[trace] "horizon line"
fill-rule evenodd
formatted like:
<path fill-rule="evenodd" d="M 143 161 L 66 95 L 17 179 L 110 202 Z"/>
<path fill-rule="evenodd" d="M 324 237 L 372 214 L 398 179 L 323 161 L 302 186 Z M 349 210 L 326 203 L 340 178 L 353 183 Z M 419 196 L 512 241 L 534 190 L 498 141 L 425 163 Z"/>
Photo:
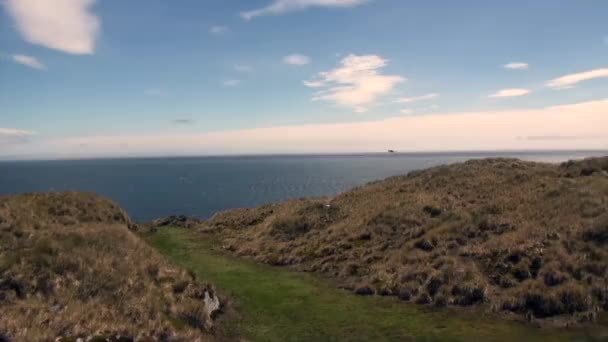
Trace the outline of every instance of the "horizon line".
<path fill-rule="evenodd" d="M 245 158 L 268 157 L 302 157 L 363 156 L 418 155 L 443 155 L 490 154 L 494 153 L 499 154 L 532 154 L 539 153 L 548 154 L 553 153 L 557 154 L 562 153 L 608 153 L 608 147 L 605 149 L 514 149 L 484 150 L 486 149 L 470 150 L 441 150 L 417 151 L 397 150 L 388 149 L 383 152 L 377 151 L 363 152 L 339 152 L 281 153 L 261 153 L 209 154 L 191 155 L 193 154 L 175 155 L 157 155 L 109 156 L 85 157 L 27 158 L 13 159 L 0 157 L 0 163 L 11 162 L 42 162 L 65 161 L 86 161 L 109 160 L 134 160 L 157 159 L 182 159 L 217 158 Z"/>

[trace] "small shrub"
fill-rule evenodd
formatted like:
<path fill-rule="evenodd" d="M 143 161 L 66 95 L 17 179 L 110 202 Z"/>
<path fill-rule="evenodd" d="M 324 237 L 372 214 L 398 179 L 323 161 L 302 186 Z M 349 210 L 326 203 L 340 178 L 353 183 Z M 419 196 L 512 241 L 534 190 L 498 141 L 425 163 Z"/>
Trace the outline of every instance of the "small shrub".
<path fill-rule="evenodd" d="M 429 281 L 426 286 L 427 290 L 431 297 L 433 297 L 436 295 L 443 283 L 441 279 L 439 277 L 433 276 Z"/>
<path fill-rule="evenodd" d="M 205 305 L 203 302 L 194 300 L 184 300 L 181 304 L 176 313 L 177 318 L 181 320 L 191 327 L 201 329 L 205 327 L 207 316 Z"/>
<path fill-rule="evenodd" d="M 539 272 L 543 265 L 543 261 L 542 258 L 538 257 L 533 258 L 533 259 L 530 265 L 530 272 L 533 277 L 536 278 Z"/>
<path fill-rule="evenodd" d="M 562 312 L 561 304 L 556 298 L 545 293 L 539 293 L 531 293 L 525 294 L 524 298 L 525 308 L 531 312 L 536 317 L 542 318 L 554 316 L 561 314 Z"/>
<path fill-rule="evenodd" d="M 513 275 L 517 280 L 521 282 L 525 280 L 530 278 L 532 276 L 527 266 L 518 266 L 512 271 Z"/>
<path fill-rule="evenodd" d="M 440 294 L 436 296 L 434 300 L 434 304 L 435 306 L 440 308 L 445 307 L 448 305 L 448 297 L 443 294 Z"/>
<path fill-rule="evenodd" d="M 560 285 L 566 281 L 568 277 L 564 274 L 560 272 L 554 271 L 549 271 L 544 274 L 543 279 L 546 286 L 552 287 Z"/>
<path fill-rule="evenodd" d="M 594 275 L 598 277 L 603 277 L 606 273 L 608 266 L 605 262 L 589 262 L 585 264 L 584 269 L 585 271 Z"/>
<path fill-rule="evenodd" d="M 428 293 L 424 292 L 417 297 L 417 298 L 415 302 L 417 304 L 424 305 L 429 304 L 432 302 L 432 298 L 431 297 Z"/>
<path fill-rule="evenodd" d="M 308 223 L 298 217 L 294 218 L 288 218 L 276 220 L 271 227 L 271 235 L 277 237 L 289 239 L 293 239 L 310 231 L 311 227 Z"/>
<path fill-rule="evenodd" d="M 423 209 L 423 211 L 429 215 L 430 217 L 435 218 L 439 216 L 443 213 L 442 209 L 436 207 L 430 206 L 425 206 Z"/>
<path fill-rule="evenodd" d="M 593 227 L 584 232 L 583 236 L 585 240 L 589 241 L 593 241 L 600 245 L 608 245 L 608 215 L 604 215 Z"/>
<path fill-rule="evenodd" d="M 393 295 L 393 291 L 389 288 L 387 287 L 383 287 L 378 290 L 378 294 L 381 296 L 389 296 Z"/>
<path fill-rule="evenodd" d="M 586 311 L 591 309 L 592 303 L 590 296 L 585 293 L 580 287 L 571 286 L 564 289 L 559 292 L 559 297 L 561 302 L 563 306 L 563 312 L 566 313 L 572 314 L 576 312 L 581 312 Z"/>
<path fill-rule="evenodd" d="M 374 293 L 373 289 L 369 286 L 365 285 L 361 286 L 360 286 L 355 289 L 355 294 L 363 296 L 369 296 L 374 294 Z"/>
<path fill-rule="evenodd" d="M 473 285 L 455 285 L 452 289 L 452 294 L 455 298 L 455 304 L 463 306 L 468 306 L 476 304 L 482 302 L 486 300 L 486 288 L 481 286 Z"/>
<path fill-rule="evenodd" d="M 188 286 L 189 285 L 189 281 L 183 280 L 181 280 L 176 282 L 172 285 L 172 289 L 174 293 L 179 294 L 183 293 Z"/>
<path fill-rule="evenodd" d="M 412 290 L 406 287 L 402 287 L 399 291 L 398 294 L 398 298 L 404 301 L 410 301 L 412 297 Z"/>
<path fill-rule="evenodd" d="M 432 251 L 435 247 L 429 240 L 425 239 L 420 239 L 422 240 L 419 240 L 413 245 L 417 248 L 427 252 Z"/>

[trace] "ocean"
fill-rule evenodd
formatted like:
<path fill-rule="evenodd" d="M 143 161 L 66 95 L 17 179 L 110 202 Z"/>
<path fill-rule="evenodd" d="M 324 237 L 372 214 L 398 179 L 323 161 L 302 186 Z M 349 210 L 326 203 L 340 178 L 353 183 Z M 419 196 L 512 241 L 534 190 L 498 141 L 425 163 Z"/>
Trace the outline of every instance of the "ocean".
<path fill-rule="evenodd" d="M 608 155 L 608 152 L 590 151 L 572 152 L 511 152 L 481 153 L 411 153 L 343 155 L 253 156 L 170 158 L 146 158 L 44 161 L 0 161 L 0 195 L 21 193 L 55 191 L 90 191 L 109 197 L 127 210 L 133 219 L 142 222 L 174 214 L 183 214 L 207 219 L 216 212 L 232 208 L 251 207 L 292 198 L 306 197 L 331 196 L 368 182 L 437 165 L 458 162 L 474 158 L 511 157 L 534 161 L 557 162 L 593 156 Z"/>

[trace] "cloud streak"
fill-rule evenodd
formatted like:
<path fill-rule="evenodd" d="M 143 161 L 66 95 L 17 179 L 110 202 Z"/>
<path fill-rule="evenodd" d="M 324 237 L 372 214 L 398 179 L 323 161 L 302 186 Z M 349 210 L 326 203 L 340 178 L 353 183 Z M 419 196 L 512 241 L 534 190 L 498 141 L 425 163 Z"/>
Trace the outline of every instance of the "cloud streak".
<path fill-rule="evenodd" d="M 225 26 L 221 26 L 218 25 L 210 27 L 209 32 L 212 34 L 216 35 L 220 35 L 224 34 L 228 32 L 228 28 Z"/>
<path fill-rule="evenodd" d="M 306 65 L 310 63 L 311 61 L 310 57 L 300 54 L 293 54 L 283 57 L 283 63 L 285 64 L 299 66 Z"/>
<path fill-rule="evenodd" d="M 290 12 L 302 10 L 312 7 L 327 7 L 342 8 L 358 6 L 369 0 L 274 0 L 272 3 L 265 7 L 240 13 L 241 17 L 246 20 L 250 20 L 256 17 L 271 15 L 278 15 Z"/>
<path fill-rule="evenodd" d="M 23 55 L 18 54 L 12 56 L 13 61 L 20 64 L 36 69 L 41 70 L 45 70 L 46 66 L 34 57 Z"/>
<path fill-rule="evenodd" d="M 336 103 L 338 105 L 354 107 L 358 111 L 362 111 L 366 106 L 374 103 L 378 98 L 391 92 L 398 84 L 406 81 L 406 78 L 396 75 L 385 75 L 381 73 L 382 69 L 387 66 L 388 61 L 380 56 L 376 55 L 366 55 L 360 56 L 352 54 L 342 59 L 340 66 L 331 70 L 319 73 L 316 78 L 310 81 L 304 81 L 304 85 L 314 88 L 323 88 L 315 93 L 312 101 L 328 101 Z"/>
<path fill-rule="evenodd" d="M 517 70 L 525 70 L 529 69 L 529 65 L 528 63 L 518 62 L 513 62 L 506 64 L 502 67 L 506 69 Z"/>
<path fill-rule="evenodd" d="M 240 85 L 241 84 L 241 80 L 235 79 L 228 79 L 223 81 L 223 85 L 226 87 L 236 87 Z"/>
<path fill-rule="evenodd" d="M 178 125 L 186 125 L 193 124 L 195 121 L 193 119 L 183 118 L 181 119 L 175 119 L 171 121 L 173 124 Z"/>
<path fill-rule="evenodd" d="M 237 64 L 233 66 L 234 70 L 241 73 L 249 73 L 253 72 L 254 69 L 251 66 L 243 64 Z"/>
<path fill-rule="evenodd" d="M 597 69 L 589 71 L 578 73 L 566 75 L 546 82 L 546 86 L 555 89 L 569 89 L 575 87 L 579 83 L 590 80 L 601 78 L 608 78 L 608 68 L 604 68 L 602 69 Z"/>
<path fill-rule="evenodd" d="M 93 54 L 95 49 L 95 42 L 99 32 L 100 20 L 90 11 L 96 0 L 55 0 L 51 1 L 35 0 L 5 0 L 4 4 L 9 14 L 14 18 L 18 30 L 23 38 L 30 43 L 35 44 L 73 54 Z"/>
<path fill-rule="evenodd" d="M 423 96 L 405 98 L 401 98 L 395 101 L 397 103 L 412 103 L 422 101 L 426 101 L 438 98 L 441 95 L 437 93 L 430 93 L 432 94 L 421 95 Z"/>
<path fill-rule="evenodd" d="M 4 145 L 27 142 L 31 136 L 35 135 L 35 132 L 28 131 L 8 128 L 0 128 L 0 146 Z"/>
<path fill-rule="evenodd" d="M 516 97 L 523 96 L 527 95 L 531 93 L 531 90 L 527 89 L 517 88 L 514 88 L 510 89 L 506 89 L 500 90 L 497 92 L 488 96 L 491 98 L 501 98 Z"/>

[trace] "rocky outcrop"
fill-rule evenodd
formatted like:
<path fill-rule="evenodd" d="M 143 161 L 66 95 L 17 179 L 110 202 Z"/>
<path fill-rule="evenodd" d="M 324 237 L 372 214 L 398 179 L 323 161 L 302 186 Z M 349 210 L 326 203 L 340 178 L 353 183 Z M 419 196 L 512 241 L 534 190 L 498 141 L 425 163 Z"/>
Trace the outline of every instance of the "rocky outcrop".
<path fill-rule="evenodd" d="M 184 215 L 173 215 L 168 217 L 156 219 L 151 224 L 151 226 L 156 228 L 169 227 L 193 228 L 200 226 L 203 221 L 199 219 L 191 217 L 188 217 Z"/>

